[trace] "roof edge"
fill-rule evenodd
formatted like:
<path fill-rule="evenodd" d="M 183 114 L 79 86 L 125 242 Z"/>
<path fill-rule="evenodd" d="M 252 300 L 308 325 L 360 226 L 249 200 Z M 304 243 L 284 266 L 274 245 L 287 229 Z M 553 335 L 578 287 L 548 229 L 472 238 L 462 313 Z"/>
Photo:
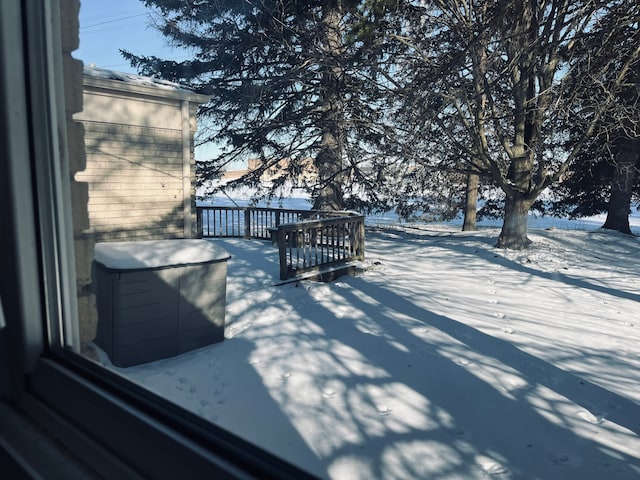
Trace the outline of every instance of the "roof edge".
<path fill-rule="evenodd" d="M 164 80 L 129 73 L 119 72 L 97 67 L 93 65 L 84 66 L 84 75 L 83 82 L 85 86 L 89 86 L 147 95 L 157 97 L 170 98 L 178 100 L 186 100 L 201 103 L 205 103 L 209 101 L 211 97 L 205 95 L 199 94 L 186 86 Z"/>

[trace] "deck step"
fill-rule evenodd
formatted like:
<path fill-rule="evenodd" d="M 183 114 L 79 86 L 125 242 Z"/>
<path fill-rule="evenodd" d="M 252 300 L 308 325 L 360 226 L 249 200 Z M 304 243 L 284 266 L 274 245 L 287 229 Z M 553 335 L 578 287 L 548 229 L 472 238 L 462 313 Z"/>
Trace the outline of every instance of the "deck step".
<path fill-rule="evenodd" d="M 356 261 L 343 264 L 324 267 L 317 270 L 307 271 L 288 279 L 280 281 L 274 284 L 275 286 L 279 286 L 303 280 L 308 280 L 322 282 L 330 282 L 338 278 L 343 275 L 350 275 L 355 276 L 360 274 L 367 270 L 369 266 L 366 262 Z"/>

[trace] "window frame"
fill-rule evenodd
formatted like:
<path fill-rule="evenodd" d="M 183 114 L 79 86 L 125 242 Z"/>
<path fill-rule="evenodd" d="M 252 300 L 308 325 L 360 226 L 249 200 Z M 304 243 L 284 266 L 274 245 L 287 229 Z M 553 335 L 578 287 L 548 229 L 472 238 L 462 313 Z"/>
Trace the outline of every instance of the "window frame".
<path fill-rule="evenodd" d="M 67 462 L 82 465 L 84 470 L 108 478 L 258 478 L 299 479 L 315 477 L 236 436 L 77 354 L 77 313 L 68 155 L 60 41 L 60 0 L 1 0 L 0 5 L 0 120 L 5 126 L 0 132 L 0 153 L 6 160 L 0 161 L 0 200 L 4 205 L 0 212 L 0 266 L 2 270 L 0 296 L 5 322 L 0 328 L 0 467 L 13 459 L 26 478 L 54 473 L 51 456 L 28 453 L 16 423 L 7 419 L 20 417 L 64 453 Z"/>

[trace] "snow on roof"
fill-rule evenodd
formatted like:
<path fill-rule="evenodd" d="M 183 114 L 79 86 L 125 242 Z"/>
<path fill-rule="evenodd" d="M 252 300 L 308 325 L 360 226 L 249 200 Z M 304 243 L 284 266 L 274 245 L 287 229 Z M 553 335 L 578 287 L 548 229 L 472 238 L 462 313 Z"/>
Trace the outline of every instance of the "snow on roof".
<path fill-rule="evenodd" d="M 122 81 L 129 84 L 143 86 L 151 87 L 169 90 L 176 90 L 188 92 L 193 92 L 193 90 L 180 84 L 156 78 L 121 72 L 114 71 L 98 67 L 93 64 L 84 66 L 84 74 L 96 78 Z"/>

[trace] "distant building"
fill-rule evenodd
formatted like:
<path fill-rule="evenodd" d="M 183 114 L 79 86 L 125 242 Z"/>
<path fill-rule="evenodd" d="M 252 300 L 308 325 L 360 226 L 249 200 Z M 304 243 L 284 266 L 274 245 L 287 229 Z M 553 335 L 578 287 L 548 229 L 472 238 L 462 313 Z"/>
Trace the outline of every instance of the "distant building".
<path fill-rule="evenodd" d="M 78 181 L 88 183 L 90 230 L 86 233 L 97 241 L 140 240 L 194 237 L 195 231 L 195 163 L 193 151 L 193 138 L 196 128 L 195 115 L 198 105 L 207 102 L 208 98 L 176 84 L 156 79 L 111 71 L 90 66 L 84 69 L 83 95 L 84 105 L 83 111 L 74 115 L 74 119 L 83 122 L 85 133 L 86 169 L 75 176 Z"/>
<path fill-rule="evenodd" d="M 295 183 L 300 183 L 303 181 L 313 181 L 317 176 L 317 171 L 312 158 L 306 158 L 302 161 L 301 172 L 293 181 Z M 242 176 L 260 168 L 261 161 L 255 158 L 248 160 L 248 169 L 236 170 L 229 170 L 224 172 L 222 176 L 222 181 L 229 181 L 238 179 Z M 284 171 L 289 165 L 290 159 L 283 159 L 278 162 L 277 165 L 267 168 L 261 177 L 261 181 L 266 182 L 272 181 L 282 176 Z"/>

